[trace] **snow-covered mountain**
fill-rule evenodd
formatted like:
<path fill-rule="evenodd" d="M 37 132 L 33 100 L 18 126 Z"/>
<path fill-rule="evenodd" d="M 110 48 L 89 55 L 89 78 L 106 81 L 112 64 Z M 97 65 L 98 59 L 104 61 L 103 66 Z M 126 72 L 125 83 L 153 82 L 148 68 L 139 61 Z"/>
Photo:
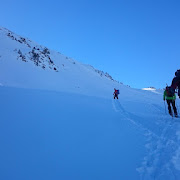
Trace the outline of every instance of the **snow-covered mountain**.
<path fill-rule="evenodd" d="M 0 81 L 1 85 L 27 88 L 44 89 L 61 91 L 80 92 L 86 94 L 90 92 L 94 94 L 101 94 L 102 90 L 106 92 L 110 84 L 113 84 L 113 86 L 117 86 L 118 84 L 109 74 L 97 69 L 89 65 L 85 65 L 74 60 L 57 52 L 51 50 L 32 41 L 27 38 L 22 37 L 6 29 L 1 27 L 0 30 Z M 105 86 L 101 87 L 103 83 Z"/>
<path fill-rule="evenodd" d="M 1 146 L 0 151 L 0 179 L 5 180 L 22 180 L 26 179 L 41 180 L 56 180 L 60 179 L 65 180 L 90 180 L 94 179 L 113 180 L 180 180 L 180 119 L 171 118 L 168 114 L 167 106 L 163 101 L 163 91 L 150 88 L 140 90 L 131 88 L 117 82 L 108 74 L 95 69 L 89 65 L 85 65 L 63 55 L 17 35 L 4 28 L 0 28 L 0 142 Z M 112 95 L 114 88 L 118 88 L 120 91 L 119 100 L 114 100 Z M 179 114 L 180 102 L 178 98 L 176 102 Z"/>

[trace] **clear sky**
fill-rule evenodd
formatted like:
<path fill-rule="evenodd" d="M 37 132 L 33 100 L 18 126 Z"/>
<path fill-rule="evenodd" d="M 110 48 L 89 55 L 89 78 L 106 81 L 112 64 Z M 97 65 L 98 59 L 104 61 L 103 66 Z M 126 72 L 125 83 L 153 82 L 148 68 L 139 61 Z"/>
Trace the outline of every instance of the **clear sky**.
<path fill-rule="evenodd" d="M 165 87 L 166 83 L 170 84 L 176 70 L 180 68 L 180 0 L 50 0 L 30 0 L 2 0 L 0 4 L 0 26 L 5 27 L 18 34 L 29 38 L 34 41 L 51 49 L 56 50 L 83 63 L 92 65 L 96 68 L 107 72 L 117 80 L 132 87 L 139 88 L 153 86 L 157 88 Z"/>

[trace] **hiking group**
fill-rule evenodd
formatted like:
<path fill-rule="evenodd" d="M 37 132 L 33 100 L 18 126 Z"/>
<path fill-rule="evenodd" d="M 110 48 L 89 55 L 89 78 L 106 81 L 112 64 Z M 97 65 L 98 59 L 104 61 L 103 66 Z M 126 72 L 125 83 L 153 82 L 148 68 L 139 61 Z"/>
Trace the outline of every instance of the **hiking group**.
<path fill-rule="evenodd" d="M 171 86 L 167 86 L 164 92 L 163 99 L 165 102 L 165 99 L 168 105 L 168 110 L 170 115 L 173 116 L 178 117 L 177 110 L 175 103 L 176 98 L 175 91 L 177 87 L 178 89 L 178 95 L 180 99 L 180 69 L 175 72 L 175 77 L 173 78 Z M 171 109 L 171 105 L 172 105 L 174 113 L 173 113 Z"/>
<path fill-rule="evenodd" d="M 178 117 L 177 109 L 175 103 L 176 97 L 175 93 L 177 92 L 175 91 L 178 87 L 178 95 L 180 99 L 180 69 L 175 72 L 175 77 L 173 78 L 171 86 L 166 86 L 163 97 L 164 102 L 166 99 L 166 101 L 168 105 L 168 110 L 170 115 L 173 116 Z M 119 90 L 118 90 L 114 88 L 114 92 L 113 94 L 114 96 L 114 100 L 115 98 L 119 99 L 118 98 L 119 93 L 120 95 Z M 171 105 L 172 105 L 174 113 L 172 112 Z"/>

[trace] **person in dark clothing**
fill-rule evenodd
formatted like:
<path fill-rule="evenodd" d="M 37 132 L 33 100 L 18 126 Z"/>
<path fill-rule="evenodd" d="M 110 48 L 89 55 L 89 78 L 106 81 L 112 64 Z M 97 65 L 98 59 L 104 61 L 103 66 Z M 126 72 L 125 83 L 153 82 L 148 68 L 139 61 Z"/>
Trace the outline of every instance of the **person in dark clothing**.
<path fill-rule="evenodd" d="M 177 109 L 175 105 L 176 96 L 174 92 L 173 94 L 171 91 L 171 87 L 169 87 L 167 86 L 164 92 L 163 100 L 165 101 L 166 99 L 168 106 L 168 110 L 170 115 L 173 116 L 173 114 L 171 108 L 171 103 L 174 111 L 175 118 L 176 117 L 178 117 L 177 113 Z"/>
<path fill-rule="evenodd" d="M 116 90 L 114 87 L 114 94 L 113 92 L 114 98 L 114 99 L 117 98 L 118 99 L 119 90 Z"/>
<path fill-rule="evenodd" d="M 180 99 L 180 69 L 175 72 L 175 77 L 173 78 L 171 86 L 174 92 L 175 92 L 175 90 L 178 86 L 178 95 Z"/>

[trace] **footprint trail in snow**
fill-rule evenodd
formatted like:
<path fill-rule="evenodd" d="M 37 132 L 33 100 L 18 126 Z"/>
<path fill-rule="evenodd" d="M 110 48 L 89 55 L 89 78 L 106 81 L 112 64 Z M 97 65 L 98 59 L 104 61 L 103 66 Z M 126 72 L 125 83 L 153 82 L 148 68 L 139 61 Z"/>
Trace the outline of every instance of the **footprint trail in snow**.
<path fill-rule="evenodd" d="M 126 110 L 123 106 L 119 100 L 112 100 L 112 105 L 115 112 L 119 113 L 121 118 L 123 118 L 132 123 L 137 129 L 142 130 L 143 134 L 146 138 L 146 142 L 145 146 L 146 150 L 146 155 L 143 159 L 142 164 L 136 169 L 140 174 L 141 180 L 149 180 L 153 179 L 158 180 L 163 180 L 168 178 L 168 180 L 178 180 L 180 176 L 180 119 L 172 118 L 164 114 L 164 109 L 162 105 L 148 103 L 144 107 L 150 111 L 155 112 L 152 114 L 153 118 L 149 117 L 142 114 L 138 116 Z M 139 106 L 142 104 L 136 104 Z"/>

